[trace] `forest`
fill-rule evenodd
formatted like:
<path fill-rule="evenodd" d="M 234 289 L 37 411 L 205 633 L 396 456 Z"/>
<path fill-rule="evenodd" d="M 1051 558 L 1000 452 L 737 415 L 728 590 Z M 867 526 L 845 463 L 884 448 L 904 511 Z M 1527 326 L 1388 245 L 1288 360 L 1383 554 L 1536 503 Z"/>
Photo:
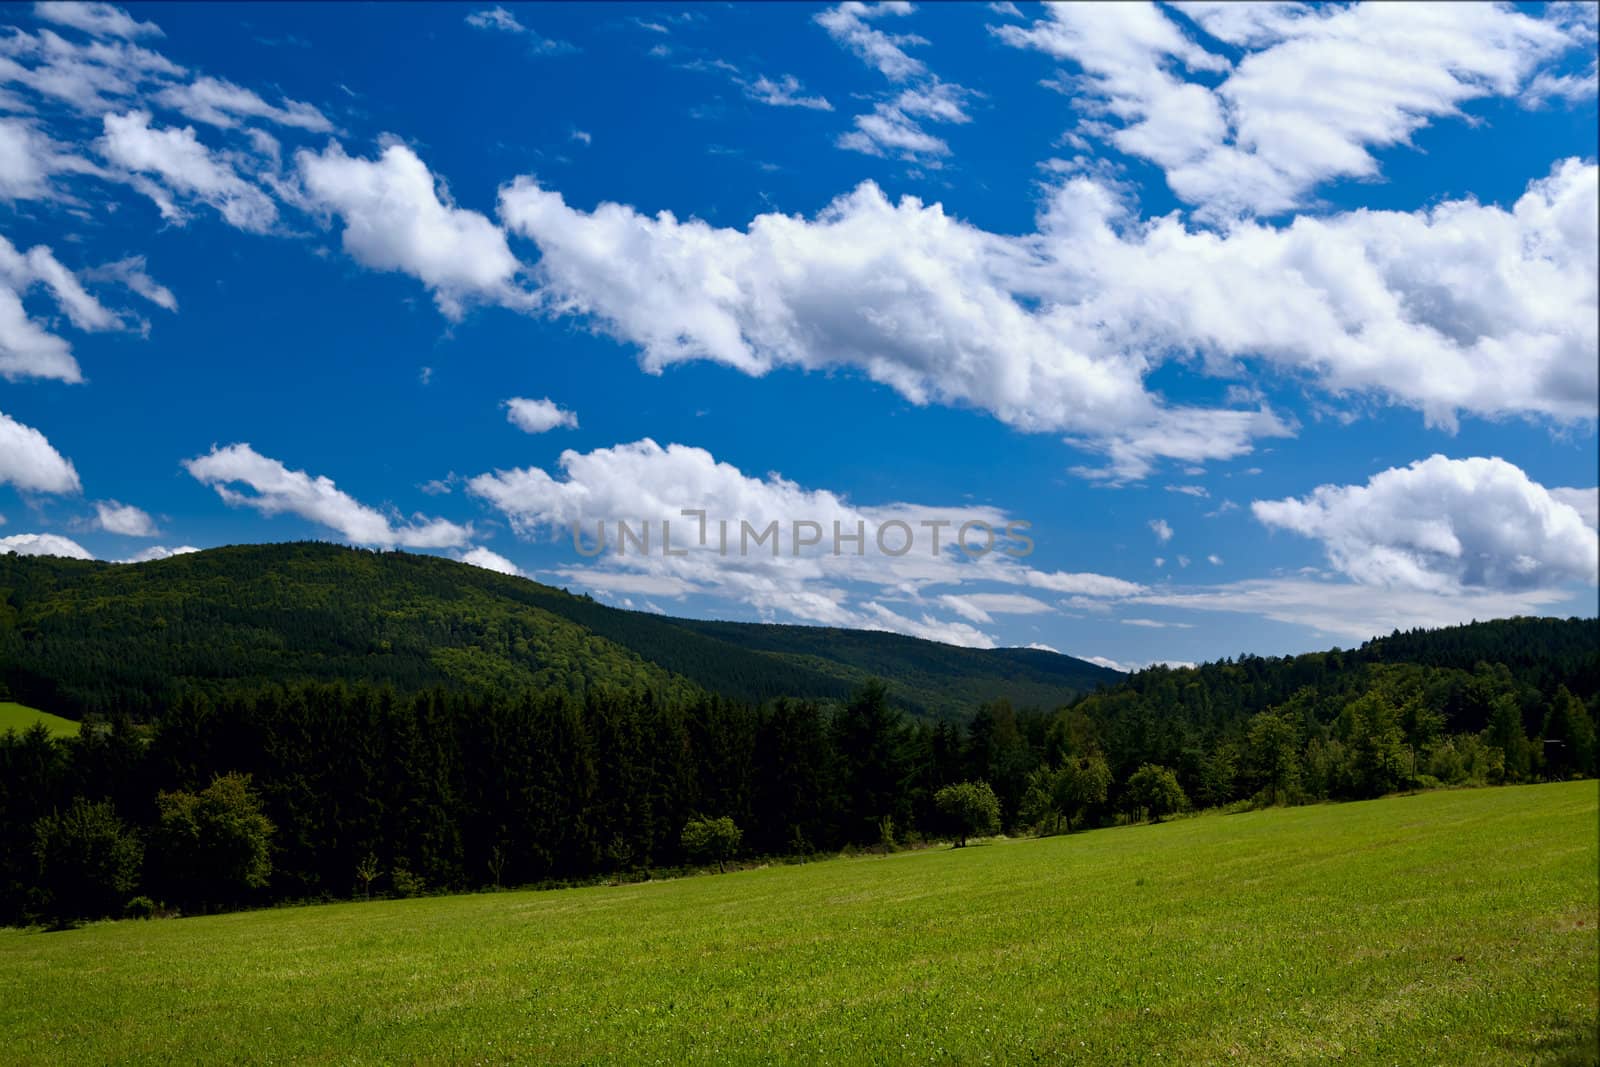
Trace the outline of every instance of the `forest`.
<path fill-rule="evenodd" d="M 1514 619 L 1382 638 L 1356 649 L 1282 658 L 1248 657 L 1184 669 L 1152 668 L 1054 707 L 1017 707 L 1002 699 L 975 705 L 964 722 L 912 715 L 891 698 L 892 684 L 867 681 L 845 702 L 784 698 L 750 702 L 680 686 L 590 684 L 583 689 L 404 688 L 367 680 L 271 684 L 213 692 L 195 686 L 140 716 L 95 713 L 76 737 L 53 739 L 42 728 L 0 736 L 0 922 L 52 922 L 98 916 L 204 912 L 282 902 L 628 878 L 736 857 L 799 857 L 844 849 L 890 849 L 977 832 L 1058 833 L 1197 810 L 1374 797 L 1400 790 L 1560 779 L 1595 774 L 1600 635 L 1596 620 Z M 993 796 L 989 817 L 943 801 Z"/>

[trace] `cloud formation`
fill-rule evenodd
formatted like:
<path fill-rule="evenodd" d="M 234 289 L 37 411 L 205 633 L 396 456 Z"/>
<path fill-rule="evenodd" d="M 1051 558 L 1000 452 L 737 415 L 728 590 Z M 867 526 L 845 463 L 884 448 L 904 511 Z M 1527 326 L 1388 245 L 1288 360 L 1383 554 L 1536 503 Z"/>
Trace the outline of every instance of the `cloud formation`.
<path fill-rule="evenodd" d="M 396 523 L 390 516 L 359 502 L 336 487 L 332 479 L 289 468 L 277 460 L 258 454 L 248 443 L 239 443 L 220 448 L 214 447 L 208 454 L 184 461 L 185 470 L 202 483 L 212 487 L 229 506 L 248 506 L 267 516 L 290 513 L 332 529 L 352 543 L 385 547 L 434 548 L 463 547 L 472 537 L 472 529 L 440 519 L 419 518 L 411 523 Z M 248 493 L 234 487 L 244 486 Z"/>
<path fill-rule="evenodd" d="M 1321 541 L 1332 567 L 1362 585 L 1448 594 L 1469 590 L 1524 590 L 1557 588 L 1576 581 L 1595 585 L 1600 564 L 1600 539 L 1577 509 L 1531 479 L 1518 467 L 1499 458 L 1450 459 L 1438 454 L 1405 467 L 1381 471 L 1363 485 L 1323 485 L 1304 498 L 1254 502 L 1251 509 L 1260 522 Z"/>

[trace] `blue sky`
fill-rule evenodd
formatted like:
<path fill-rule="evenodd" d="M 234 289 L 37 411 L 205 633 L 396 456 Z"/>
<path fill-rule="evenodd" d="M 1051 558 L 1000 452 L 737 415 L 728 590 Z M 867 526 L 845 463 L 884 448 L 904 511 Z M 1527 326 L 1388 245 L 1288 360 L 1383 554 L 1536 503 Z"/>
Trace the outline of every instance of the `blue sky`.
<path fill-rule="evenodd" d="M 208 545 L 310 538 L 439 552 L 669 614 L 877 627 L 974 645 L 1036 645 L 1125 665 L 1348 645 L 1389 629 L 1519 613 L 1596 612 L 1596 134 L 1595 5 L 844 5 L 6 5 L 0 11 L 0 408 L 0 549 L 135 560 Z M 780 554 L 577 555 L 570 522 L 692 523 L 681 510 L 780 527 Z M 1028 522 L 1032 554 L 969 556 L 948 543 L 959 524 Z M 868 529 L 863 556 L 793 544 L 797 521 Z M 902 520 L 917 538 L 903 557 L 879 552 L 872 533 Z"/>

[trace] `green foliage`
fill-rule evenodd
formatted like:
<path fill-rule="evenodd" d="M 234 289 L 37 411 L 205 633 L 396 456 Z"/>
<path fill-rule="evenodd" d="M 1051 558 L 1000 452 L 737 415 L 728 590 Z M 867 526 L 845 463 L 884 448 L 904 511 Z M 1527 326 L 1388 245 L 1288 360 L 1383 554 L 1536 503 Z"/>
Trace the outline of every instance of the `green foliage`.
<path fill-rule="evenodd" d="M 715 862 L 720 872 L 724 870 L 725 861 L 733 857 L 737 851 L 743 834 L 732 819 L 726 816 L 715 818 L 699 817 L 688 820 L 681 834 L 681 842 L 686 854 L 700 862 Z"/>
<path fill-rule="evenodd" d="M 99 917 L 114 914 L 137 884 L 143 851 L 138 836 L 123 823 L 109 803 L 93 803 L 77 796 L 64 813 L 47 815 L 34 823 L 34 852 L 39 869 L 38 887 L 46 896 L 46 911 L 60 917 Z"/>
<path fill-rule="evenodd" d="M 994 791 L 987 782 L 979 780 L 956 783 L 940 789 L 935 795 L 935 803 L 946 818 L 958 839 L 958 847 L 965 847 L 968 837 L 992 835 L 1000 830 L 1000 805 Z"/>
<path fill-rule="evenodd" d="M 199 794 L 183 791 L 161 792 L 156 799 L 158 814 L 152 840 L 152 858 L 156 874 L 170 897 L 190 908 L 209 908 L 237 904 L 255 890 L 266 888 L 272 871 L 271 852 L 274 825 L 262 812 L 259 798 L 251 790 L 249 776 L 233 773 L 218 776 Z"/>
<path fill-rule="evenodd" d="M 1134 810 L 1142 812 L 1157 823 L 1165 816 L 1183 810 L 1188 802 L 1175 774 L 1168 768 L 1148 763 L 1141 766 L 1128 781 L 1126 791 L 1127 802 Z"/>

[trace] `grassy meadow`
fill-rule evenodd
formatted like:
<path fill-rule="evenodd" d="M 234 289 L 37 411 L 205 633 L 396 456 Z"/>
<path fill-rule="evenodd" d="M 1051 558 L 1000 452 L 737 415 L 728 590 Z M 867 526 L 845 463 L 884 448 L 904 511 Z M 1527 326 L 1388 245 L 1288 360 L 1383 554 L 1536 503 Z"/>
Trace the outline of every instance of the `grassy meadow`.
<path fill-rule="evenodd" d="M 74 736 L 80 731 L 80 723 L 14 702 L 0 701 L 0 734 L 11 729 L 23 731 L 36 722 L 43 722 L 52 735 L 59 737 Z"/>
<path fill-rule="evenodd" d="M 1007 841 L 624 886 L 313 906 L 188 919 L 102 923 L 64 932 L 0 930 L 0 1062 L 674 1062 L 686 1061 L 1258 1063 L 1595 1063 L 1600 840 L 1595 781 L 1450 792 L 1182 820 L 1039 840 Z"/>

